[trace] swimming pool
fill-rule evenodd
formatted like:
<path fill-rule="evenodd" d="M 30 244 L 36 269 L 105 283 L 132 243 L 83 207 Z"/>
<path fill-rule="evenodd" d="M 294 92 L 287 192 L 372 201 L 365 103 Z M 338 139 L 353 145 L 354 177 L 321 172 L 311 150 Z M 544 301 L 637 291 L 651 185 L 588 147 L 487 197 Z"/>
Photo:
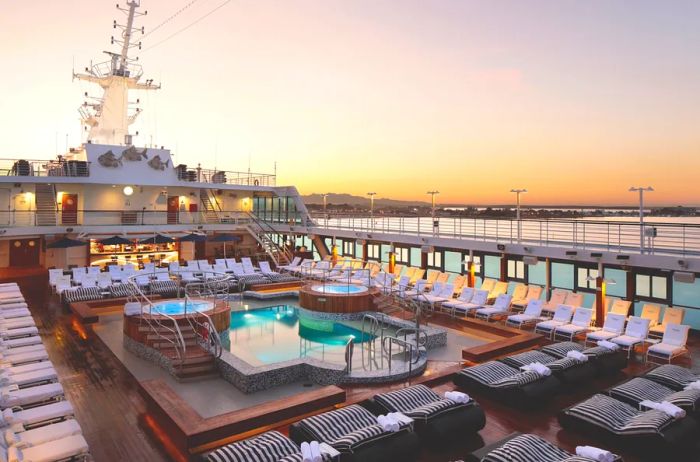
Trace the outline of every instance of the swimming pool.
<path fill-rule="evenodd" d="M 362 335 L 361 331 L 347 324 L 331 321 L 301 317 L 295 306 L 282 305 L 247 311 L 232 312 L 229 333 L 230 344 L 229 351 L 252 366 L 262 366 L 305 357 L 318 359 L 324 361 L 339 364 L 345 364 L 344 354 L 346 345 L 351 337 L 357 344 L 373 339 L 368 335 Z"/>
<path fill-rule="evenodd" d="M 185 300 L 169 300 L 168 301 L 156 302 L 151 306 L 154 313 L 172 316 L 175 315 L 181 315 L 185 314 Z M 190 312 L 194 311 L 199 312 L 211 310 L 213 306 L 212 302 L 200 301 L 189 301 L 187 305 L 187 311 Z"/>
<path fill-rule="evenodd" d="M 312 286 L 312 290 L 319 292 L 337 295 L 350 294 L 355 294 L 367 292 L 367 287 L 362 286 L 358 285 L 348 284 L 320 284 Z"/>

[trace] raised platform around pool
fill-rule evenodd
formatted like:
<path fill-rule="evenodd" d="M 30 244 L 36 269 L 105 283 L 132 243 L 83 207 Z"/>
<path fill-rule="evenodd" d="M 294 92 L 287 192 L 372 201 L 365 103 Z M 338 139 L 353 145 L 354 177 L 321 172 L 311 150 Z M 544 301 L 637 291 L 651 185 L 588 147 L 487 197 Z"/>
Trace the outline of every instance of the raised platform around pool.
<path fill-rule="evenodd" d="M 327 313 L 341 314 L 356 313 L 374 311 L 374 298 L 380 294 L 380 289 L 373 287 L 368 288 L 364 286 L 351 284 L 331 284 L 327 286 L 329 290 L 325 290 L 325 285 L 321 283 L 313 283 L 305 285 L 299 289 L 299 305 L 303 308 L 312 311 Z M 336 290 L 338 287 L 347 288 L 347 291 L 340 290 Z"/>

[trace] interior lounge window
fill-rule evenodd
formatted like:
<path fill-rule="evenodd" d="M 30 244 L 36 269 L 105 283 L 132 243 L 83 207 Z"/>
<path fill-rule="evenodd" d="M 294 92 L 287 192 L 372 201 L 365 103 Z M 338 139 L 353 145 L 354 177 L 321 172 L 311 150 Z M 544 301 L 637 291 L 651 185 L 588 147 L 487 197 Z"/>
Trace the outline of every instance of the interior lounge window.
<path fill-rule="evenodd" d="M 579 267 L 577 273 L 577 288 L 587 289 L 591 290 L 595 290 L 596 286 L 595 278 L 599 277 L 599 272 L 597 268 L 583 268 Z M 587 279 L 591 278 L 591 280 Z"/>
<path fill-rule="evenodd" d="M 368 259 L 379 260 L 381 256 L 380 253 L 380 245 L 378 244 L 368 244 L 367 247 L 367 255 Z"/>
<path fill-rule="evenodd" d="M 509 280 L 525 280 L 525 265 L 523 261 L 511 259 L 508 259 L 507 266 L 507 276 Z"/>
<path fill-rule="evenodd" d="M 664 276 L 658 276 L 642 274 L 636 274 L 636 295 L 640 297 L 659 299 L 665 300 L 667 297 L 667 288 L 668 278 Z"/>
<path fill-rule="evenodd" d="M 437 252 L 429 252 L 427 255 L 427 263 L 428 267 L 439 269 L 442 267 L 442 254 L 443 253 L 435 251 Z"/>

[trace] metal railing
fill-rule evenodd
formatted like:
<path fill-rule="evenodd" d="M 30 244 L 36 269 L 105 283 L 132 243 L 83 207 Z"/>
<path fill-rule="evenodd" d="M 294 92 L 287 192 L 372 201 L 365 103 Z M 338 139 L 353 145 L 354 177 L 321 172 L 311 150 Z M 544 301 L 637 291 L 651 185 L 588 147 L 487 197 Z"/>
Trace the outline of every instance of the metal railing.
<path fill-rule="evenodd" d="M 59 159 L 51 160 L 21 159 L 0 159 L 0 175 L 22 177 L 30 176 L 51 177 L 89 177 L 90 173 L 90 162 L 83 161 Z"/>
<path fill-rule="evenodd" d="M 276 175 L 272 174 L 219 170 L 207 169 L 199 167 L 188 169 L 184 166 L 175 167 L 178 179 L 182 181 L 215 184 L 224 184 L 254 186 L 276 186 Z"/>
<path fill-rule="evenodd" d="M 280 246 L 272 239 L 271 234 L 276 234 L 275 228 L 265 221 L 258 219 L 254 213 L 247 213 L 248 218 L 251 220 L 251 224 L 248 228 L 249 233 L 255 237 L 262 246 L 265 251 L 272 259 L 276 266 L 283 264 L 287 264 L 292 261 L 293 257 L 291 250 L 284 246 Z"/>
<path fill-rule="evenodd" d="M 150 299 L 143 291 L 136 278 L 143 275 L 142 274 L 130 276 L 127 281 L 130 286 L 130 294 L 128 298 L 130 302 L 136 302 L 141 304 L 141 312 L 149 316 L 140 316 L 140 322 L 145 322 L 149 328 L 151 333 L 162 341 L 170 344 L 177 355 L 177 366 L 182 367 L 186 356 L 186 344 L 178 323 L 173 317 L 165 313 L 159 311 L 153 312 L 153 303 Z"/>
<path fill-rule="evenodd" d="M 627 220 L 571 219 L 523 219 L 519 221 L 513 218 L 474 218 L 440 217 L 435 224 L 432 217 L 408 216 L 371 216 L 365 215 L 327 215 L 315 216 L 313 224 L 308 225 L 311 231 L 321 234 L 333 235 L 335 230 L 361 231 L 366 233 L 411 235 L 415 236 L 510 243 L 526 245 L 565 247 L 574 249 L 597 250 L 616 252 L 700 256 L 700 224 L 665 222 L 650 217 L 643 225 L 631 218 Z M 640 246 L 640 234 L 644 236 L 644 245 Z"/>
<path fill-rule="evenodd" d="M 145 210 L 91 210 L 55 211 L 55 224 L 44 224 L 48 220 L 37 220 L 37 214 L 45 218 L 50 217 L 51 211 L 23 210 L 10 210 L 0 211 L 0 228 L 39 226 L 131 226 L 158 225 L 174 225 L 181 224 L 188 225 L 213 224 L 204 212 L 176 212 Z M 245 212 L 237 210 L 219 212 L 219 223 L 244 226 L 251 222 L 249 215 Z"/>

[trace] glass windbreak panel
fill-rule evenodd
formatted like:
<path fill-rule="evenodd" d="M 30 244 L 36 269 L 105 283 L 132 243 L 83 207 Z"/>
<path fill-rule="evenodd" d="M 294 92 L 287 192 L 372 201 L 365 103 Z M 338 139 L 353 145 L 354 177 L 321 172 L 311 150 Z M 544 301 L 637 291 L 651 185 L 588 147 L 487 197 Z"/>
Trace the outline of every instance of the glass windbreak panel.
<path fill-rule="evenodd" d="M 667 299 L 667 278 L 659 276 L 651 276 L 651 287 L 652 297 L 660 299 Z"/>
<path fill-rule="evenodd" d="M 485 255 L 482 267 L 482 273 L 484 277 L 489 278 L 500 279 L 500 257 L 491 255 Z"/>
<path fill-rule="evenodd" d="M 616 282 L 613 284 L 610 283 L 606 284 L 606 293 L 608 296 L 619 297 L 626 297 L 627 293 L 626 282 L 627 278 L 626 271 L 618 269 L 605 268 L 604 272 L 604 276 L 606 280 L 613 280 Z"/>
<path fill-rule="evenodd" d="M 410 250 L 410 265 L 416 267 L 420 267 L 421 261 L 421 253 L 420 248 L 414 247 L 413 246 Z"/>
<path fill-rule="evenodd" d="M 650 276 L 641 274 L 636 274 L 636 295 L 643 297 L 651 297 L 651 280 Z"/>
<path fill-rule="evenodd" d="M 449 251 L 445 251 L 444 255 L 445 265 L 445 271 L 455 273 L 461 273 L 463 269 L 462 259 L 462 254 L 457 252 Z"/>
<path fill-rule="evenodd" d="M 324 242 L 328 250 L 332 252 L 333 244 L 333 239 L 331 238 L 324 238 Z"/>
<path fill-rule="evenodd" d="M 381 247 L 381 251 L 380 260 L 383 262 L 388 262 L 389 260 L 389 253 L 391 249 L 391 245 L 382 244 Z"/>
<path fill-rule="evenodd" d="M 677 306 L 682 306 L 700 308 L 700 279 L 696 279 L 694 283 L 686 283 L 675 281 L 673 281 L 672 292 L 673 296 L 672 305 Z"/>
<path fill-rule="evenodd" d="M 433 252 L 429 252 L 427 255 L 427 259 L 428 265 L 430 267 L 437 268 L 441 268 L 442 262 L 442 256 L 441 252 L 437 251 Z"/>
<path fill-rule="evenodd" d="M 528 270 L 528 283 L 530 283 L 544 286 L 546 283 L 546 265 L 544 262 L 540 262 L 535 265 L 529 265 Z"/>
<path fill-rule="evenodd" d="M 553 287 L 562 288 L 572 290 L 574 287 L 574 265 L 566 263 L 556 263 L 552 263 L 551 275 Z"/>

